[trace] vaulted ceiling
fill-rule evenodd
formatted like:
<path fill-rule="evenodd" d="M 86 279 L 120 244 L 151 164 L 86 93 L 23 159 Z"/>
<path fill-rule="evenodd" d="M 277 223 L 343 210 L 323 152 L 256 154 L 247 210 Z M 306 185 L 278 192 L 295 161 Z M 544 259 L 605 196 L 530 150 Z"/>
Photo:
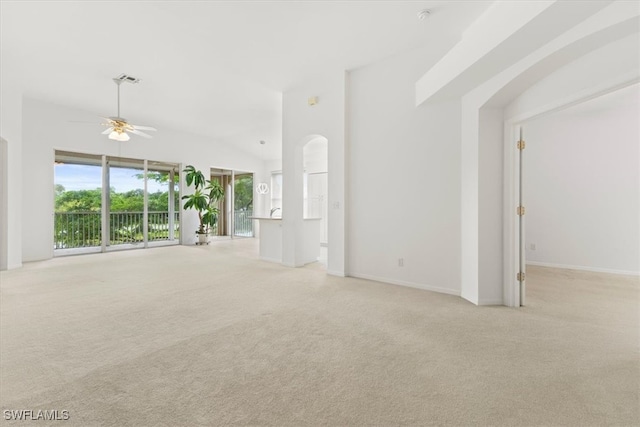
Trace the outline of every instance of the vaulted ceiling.
<path fill-rule="evenodd" d="M 460 39 L 462 33 L 492 2 L 473 0 L 467 1 L 185 1 L 178 2 L 96 1 L 0 2 L 1 66 L 11 65 L 19 70 L 25 96 L 85 110 L 104 116 L 115 115 L 116 101 L 115 86 L 110 79 L 124 73 L 143 79 L 140 85 L 122 87 L 122 115 L 133 122 L 171 128 L 208 136 L 261 156 L 259 140 L 269 141 L 266 157 L 279 158 L 281 148 L 282 92 L 309 79 L 321 79 L 328 74 L 357 68 L 397 53 L 418 48 L 442 50 L 443 43 L 450 46 Z M 431 16 L 423 22 L 417 18 L 417 12 L 430 8 Z"/>

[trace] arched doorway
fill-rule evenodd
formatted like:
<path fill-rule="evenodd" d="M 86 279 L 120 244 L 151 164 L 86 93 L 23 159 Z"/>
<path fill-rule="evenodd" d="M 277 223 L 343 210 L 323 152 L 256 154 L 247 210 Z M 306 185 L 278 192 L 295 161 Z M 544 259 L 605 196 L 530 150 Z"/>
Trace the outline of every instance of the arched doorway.
<path fill-rule="evenodd" d="M 320 242 L 320 253 L 318 261 L 326 267 L 328 258 L 328 141 L 325 137 L 319 136 L 305 143 L 303 150 L 303 219 L 308 220 L 319 220 Z"/>

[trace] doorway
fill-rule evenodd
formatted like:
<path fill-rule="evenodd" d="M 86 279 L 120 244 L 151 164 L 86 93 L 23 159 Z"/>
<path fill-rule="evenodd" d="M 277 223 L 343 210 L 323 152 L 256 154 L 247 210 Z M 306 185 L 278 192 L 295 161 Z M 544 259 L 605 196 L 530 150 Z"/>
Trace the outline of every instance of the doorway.
<path fill-rule="evenodd" d="M 526 235 L 522 253 L 527 265 L 599 272 L 637 275 L 640 271 L 640 174 L 640 130 L 638 126 L 640 86 L 637 84 L 523 123 L 529 141 L 525 150 L 526 164 L 523 173 L 524 196 L 529 208 L 526 213 Z"/>
<path fill-rule="evenodd" d="M 253 173 L 249 172 L 220 168 L 210 168 L 210 179 L 220 183 L 225 192 L 224 196 L 218 203 L 219 214 L 217 223 L 212 230 L 212 235 L 221 238 L 237 238 L 254 237 L 253 220 Z"/>
<path fill-rule="evenodd" d="M 320 263 L 326 266 L 328 258 L 328 139 L 318 136 L 305 144 L 303 150 L 303 218 L 307 220 L 317 219 L 319 221 L 320 245 L 320 254 L 318 259 Z"/>
<path fill-rule="evenodd" d="M 525 305 L 525 290 L 521 296 L 519 283 L 512 284 L 521 265 L 529 265 L 632 275 L 640 275 L 640 225 L 637 220 L 640 215 L 638 163 L 640 132 L 637 126 L 639 84 L 633 82 L 559 104 L 545 112 L 522 116 L 519 122 L 506 122 L 505 191 L 505 214 L 512 218 L 513 206 L 524 206 L 523 235 L 519 234 L 518 222 L 505 221 L 505 293 L 508 305 Z M 521 164 L 517 146 L 521 128 L 526 143 Z M 616 99 L 621 102 L 624 113 L 615 113 Z M 609 122 L 609 127 L 598 126 L 599 121 Z M 518 184 L 522 175 L 522 187 Z"/>

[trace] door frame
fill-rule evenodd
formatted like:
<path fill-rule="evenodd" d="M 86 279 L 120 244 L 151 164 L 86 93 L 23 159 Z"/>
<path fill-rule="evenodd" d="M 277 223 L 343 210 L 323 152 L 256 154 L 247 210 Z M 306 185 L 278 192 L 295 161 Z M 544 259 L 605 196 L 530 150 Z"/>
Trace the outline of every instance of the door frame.
<path fill-rule="evenodd" d="M 511 307 L 520 307 L 520 282 L 516 279 L 519 271 L 519 260 L 521 244 L 518 227 L 518 217 L 516 210 L 520 199 L 519 180 L 520 168 L 517 144 L 519 138 L 520 130 L 526 122 L 554 113 L 630 86 L 634 84 L 640 83 L 640 76 L 635 72 L 620 76 L 597 86 L 592 87 L 557 100 L 504 121 L 503 196 L 503 299 L 505 305 Z"/>
<path fill-rule="evenodd" d="M 235 184 L 236 176 L 247 175 L 252 175 L 255 183 L 256 172 L 249 170 L 243 170 L 225 167 L 213 166 L 209 166 L 209 180 L 213 175 L 214 171 L 219 174 L 220 177 L 227 176 L 229 177 L 229 192 L 226 187 L 220 214 L 223 216 L 222 225 L 225 229 L 225 234 L 221 235 L 230 239 L 239 238 L 244 238 L 247 236 L 235 236 Z M 255 214 L 256 204 L 256 200 L 255 185 L 252 185 L 253 208 Z M 255 230 L 252 237 L 255 237 Z M 220 222 L 217 226 L 220 227 Z"/>

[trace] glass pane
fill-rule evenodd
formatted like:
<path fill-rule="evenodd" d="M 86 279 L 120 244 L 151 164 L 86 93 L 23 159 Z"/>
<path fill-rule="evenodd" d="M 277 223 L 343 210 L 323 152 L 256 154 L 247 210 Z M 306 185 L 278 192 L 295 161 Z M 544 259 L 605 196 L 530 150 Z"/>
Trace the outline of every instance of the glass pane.
<path fill-rule="evenodd" d="M 271 178 L 271 211 L 274 216 L 282 216 L 282 172 L 273 172 Z"/>
<path fill-rule="evenodd" d="M 148 198 L 148 242 L 169 241 L 175 241 L 179 239 L 179 213 L 178 168 L 178 164 L 170 164 L 158 162 L 148 162 L 147 182 Z"/>
<path fill-rule="evenodd" d="M 144 235 L 144 162 L 140 160 L 108 157 L 109 177 L 109 237 L 108 246 L 120 246 L 133 248 L 138 247 L 143 247 Z"/>
<path fill-rule="evenodd" d="M 216 221 L 214 225 L 210 227 L 210 234 L 213 236 L 219 236 L 228 235 L 227 230 L 227 226 L 229 223 L 227 209 L 230 209 L 230 204 L 227 199 L 228 199 L 230 193 L 228 187 L 229 187 L 230 171 L 228 176 L 227 172 L 219 169 L 211 169 L 210 181 L 215 182 L 221 185 L 224 190 L 224 196 L 213 205 L 218 209 L 218 213 Z"/>
<path fill-rule="evenodd" d="M 251 218 L 253 215 L 253 174 L 235 174 L 234 191 L 234 236 L 253 237 L 253 221 Z"/>
<path fill-rule="evenodd" d="M 102 203 L 102 157 L 57 151 L 55 155 L 54 180 L 54 250 L 80 248 L 99 247 L 102 243 L 101 211 Z"/>

